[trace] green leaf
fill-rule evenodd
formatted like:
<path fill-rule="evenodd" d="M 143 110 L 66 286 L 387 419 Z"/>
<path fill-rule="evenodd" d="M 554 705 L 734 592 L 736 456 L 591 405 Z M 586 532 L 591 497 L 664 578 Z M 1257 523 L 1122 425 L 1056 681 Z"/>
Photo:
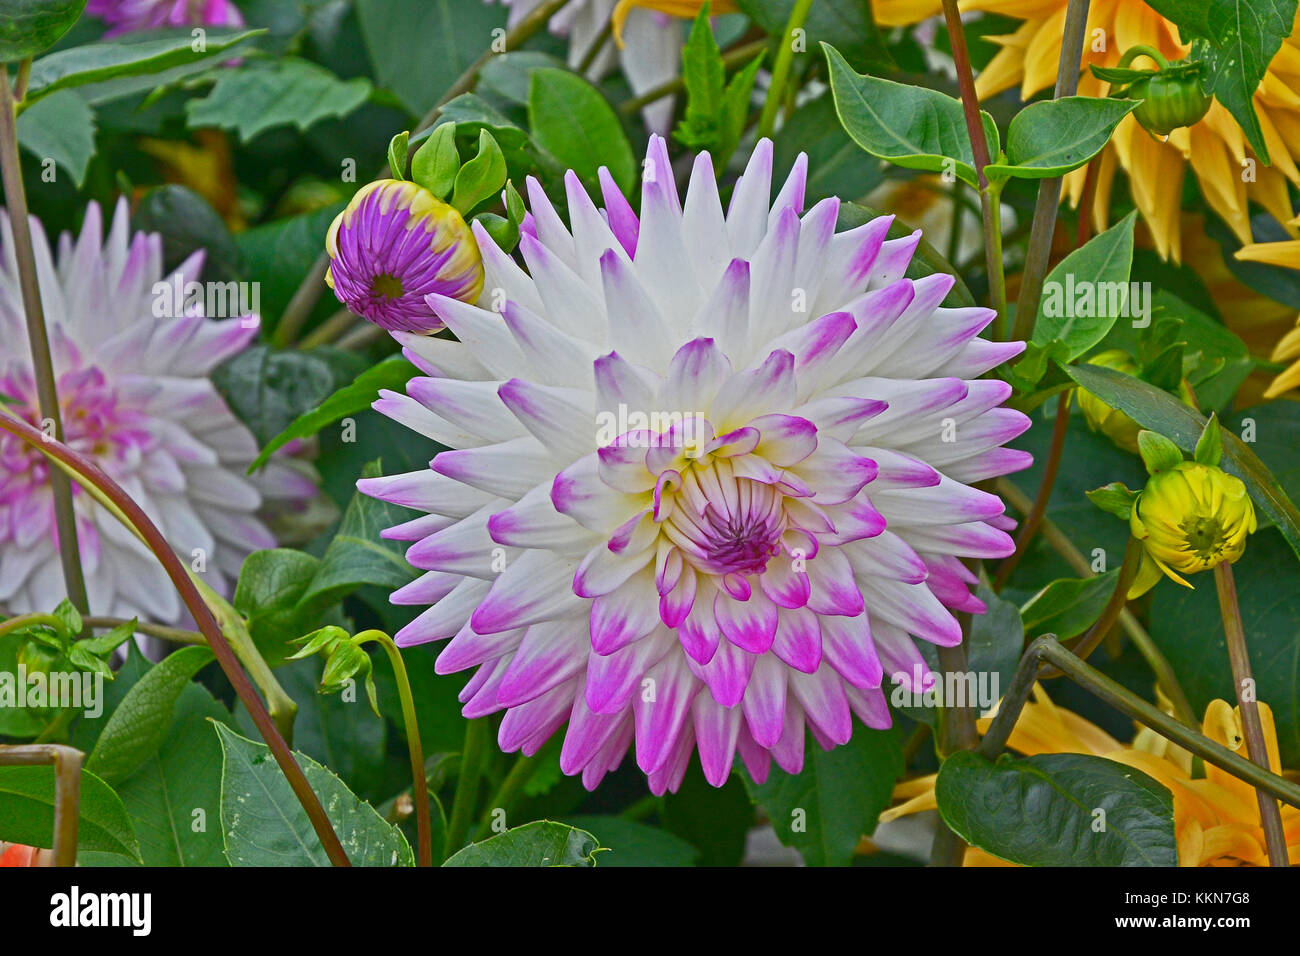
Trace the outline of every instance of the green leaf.
<path fill-rule="evenodd" d="M 687 104 L 683 118 L 674 133 L 675 138 L 690 149 L 711 151 L 717 169 L 723 169 L 738 142 L 748 116 L 752 92 L 758 68 L 766 53 L 761 53 L 727 83 L 725 66 L 710 24 L 710 7 L 705 3 L 694 22 L 682 58 L 682 74 L 687 92 Z"/>
<path fill-rule="evenodd" d="M 216 83 L 205 98 L 188 101 L 186 109 L 190 127 L 212 126 L 236 131 L 242 141 L 247 142 L 266 130 L 289 125 L 303 132 L 325 119 L 345 117 L 367 101 L 371 91 L 370 82 L 364 78 L 341 79 L 317 64 L 295 57 L 284 57 L 268 62 L 220 71 Z"/>
<path fill-rule="evenodd" d="M 79 19 L 87 0 L 0 0 L 0 64 L 15 62 L 37 54 L 53 45 Z"/>
<path fill-rule="evenodd" d="M 1297 0 L 1147 0 L 1149 6 L 1179 26 L 1180 38 L 1186 43 L 1196 39 L 1191 55 L 1204 63 L 1204 90 L 1215 97 L 1230 111 L 1241 127 L 1257 156 L 1267 164 L 1270 160 L 1262 128 L 1254 107 L 1254 95 L 1280 45 L 1292 32 L 1297 9 Z"/>
<path fill-rule="evenodd" d="M 854 734 L 848 743 L 825 752 L 810 737 L 805 744 L 805 762 L 800 774 L 790 775 L 773 765 L 767 780 L 760 784 L 746 782 L 752 797 L 765 808 L 781 843 L 796 848 L 810 866 L 841 866 L 850 864 L 861 836 L 872 833 L 879 814 L 889 805 L 895 781 L 904 773 L 904 763 L 897 733 L 865 729 L 855 721 Z"/>
<path fill-rule="evenodd" d="M 357 491 L 345 512 L 338 531 L 326 550 L 318 570 L 301 601 L 325 604 L 331 603 L 362 584 L 378 585 L 391 590 L 409 583 L 417 574 L 405 560 L 404 548 L 401 543 L 382 539 L 381 532 L 386 528 L 410 518 L 409 510 L 364 495 Z M 362 477 L 377 477 L 380 473 L 378 462 L 373 462 L 363 470 Z"/>
<path fill-rule="evenodd" d="M 779 175 L 774 178 L 782 182 L 800 152 L 808 155 L 806 195 L 810 205 L 825 198 L 867 194 L 883 181 L 881 161 L 858 147 L 843 129 L 836 114 L 833 96 L 829 92 L 799 107 L 781 125 L 774 136 L 774 166 Z"/>
<path fill-rule="evenodd" d="M 1033 596 L 1020 610 L 1026 631 L 1035 637 L 1049 633 L 1055 634 L 1059 640 L 1064 641 L 1083 633 L 1098 619 L 1114 590 L 1118 569 L 1090 578 L 1056 580 Z"/>
<path fill-rule="evenodd" d="M 1193 452 L 1206 423 L 1205 417 L 1166 393 L 1130 376 L 1098 366 L 1081 365 L 1067 367 L 1066 372 L 1079 384 L 1112 407 L 1120 409 L 1144 427 L 1168 437 L 1185 452 Z M 1224 454 L 1220 467 L 1244 481 L 1255 504 L 1276 524 L 1295 552 L 1300 558 L 1300 511 L 1277 480 L 1254 452 L 1234 434 L 1224 432 Z"/>
<path fill-rule="evenodd" d="M 606 852 L 600 855 L 599 864 L 602 868 L 617 867 L 691 867 L 700 853 L 694 846 L 666 830 L 613 816 L 581 815 L 567 817 L 561 822 L 592 834 Z"/>
<path fill-rule="evenodd" d="M 987 612 L 972 616 L 968 648 L 969 668 L 975 674 L 986 673 L 997 678 L 995 687 L 1006 688 L 1019 663 L 1027 626 L 1022 620 L 1021 611 L 1014 603 L 1003 598 L 983 583 L 975 588 L 975 596 L 987 606 Z"/>
<path fill-rule="evenodd" d="M 133 774 L 119 785 L 118 793 L 133 822 L 145 866 L 226 866 L 219 823 L 221 787 L 221 751 L 209 721 L 228 721 L 229 715 L 203 686 L 192 683 L 183 688 L 161 746 Z"/>
<path fill-rule="evenodd" d="M 484 128 L 479 134 L 478 151 L 475 157 L 464 164 L 455 175 L 455 183 L 451 204 L 465 216 L 479 204 L 497 194 L 505 184 L 507 175 L 506 163 L 500 147 L 490 132 Z"/>
<path fill-rule="evenodd" d="M 75 186 L 80 189 L 84 183 L 90 161 L 95 151 L 95 112 L 86 101 L 71 91 L 62 91 L 43 99 L 17 117 L 17 133 L 19 143 L 41 162 L 52 160 L 71 174 Z"/>
<path fill-rule="evenodd" d="M 462 849 L 442 864 L 446 867 L 589 867 L 596 865 L 596 855 L 601 848 L 594 836 L 586 831 L 551 821 L 534 821 Z"/>
<path fill-rule="evenodd" d="M 0 766 L 0 841 L 47 848 L 52 847 L 55 794 L 55 772 L 53 766 Z M 122 854 L 133 859 L 139 859 L 139 846 L 127 813 L 116 793 L 95 774 L 83 769 L 81 775 L 77 843 L 78 849 Z"/>
<path fill-rule="evenodd" d="M 1133 504 L 1137 493 L 1129 489 L 1121 482 L 1113 482 L 1105 486 L 1087 492 L 1088 499 L 1100 509 L 1125 521 L 1130 520 Z"/>
<path fill-rule="evenodd" d="M 144 760 L 156 753 L 166 734 L 176 702 L 184 688 L 198 671 L 214 659 L 211 650 L 203 645 L 178 649 L 156 665 L 134 685 L 110 718 L 86 762 L 86 768 L 110 783 L 121 781 L 135 771 Z"/>
<path fill-rule="evenodd" d="M 1135 101 L 1077 96 L 1039 101 L 1024 108 L 1012 120 L 1008 129 L 1005 164 L 992 164 L 985 170 L 990 179 L 1000 175 L 1027 179 L 1058 177 L 1085 164 L 1104 147 L 1121 120 L 1139 104 Z"/>
<path fill-rule="evenodd" d="M 1159 472 L 1170 470 L 1183 462 L 1183 455 L 1176 444 L 1162 435 L 1148 430 L 1141 430 L 1138 435 L 1139 452 L 1149 474 L 1153 475 Z"/>
<path fill-rule="evenodd" d="M 1133 252 L 1133 236 L 1136 217 L 1135 212 L 1065 257 L 1051 272 L 1046 279 L 1031 342 L 1043 349 L 1060 340 L 1067 346 L 1067 361 L 1072 362 L 1103 340 L 1121 314 L 1130 310 L 1130 280 Z"/>
<path fill-rule="evenodd" d="M 422 117 L 440 102 L 457 78 L 483 54 L 493 50 L 491 45 L 504 35 L 507 8 L 496 4 L 466 3 L 461 0 L 356 0 L 355 8 L 376 81 L 396 95 L 412 116 Z"/>
<path fill-rule="evenodd" d="M 409 131 L 402 131 L 391 138 L 388 150 L 388 161 L 392 178 L 396 180 L 405 180 L 410 136 Z"/>
<path fill-rule="evenodd" d="M 213 375 L 213 381 L 234 412 L 250 429 L 259 442 L 266 443 L 283 431 L 308 410 L 316 407 L 346 383 L 354 379 L 360 359 L 355 355 L 325 348 L 306 350 L 276 350 L 264 345 L 254 345 L 218 367 Z"/>
<path fill-rule="evenodd" d="M 831 87 L 840 121 L 850 137 L 868 153 L 903 167 L 934 172 L 950 172 L 977 189 L 979 184 L 960 101 L 934 90 L 894 82 L 856 73 L 834 47 L 822 43 L 830 70 Z M 999 150 L 998 133 L 992 117 L 982 112 L 982 119 L 991 154 L 996 156 Z"/>
<path fill-rule="evenodd" d="M 378 397 L 381 389 L 404 390 L 407 383 L 419 371 L 401 355 L 393 355 L 381 361 L 332 394 L 313 408 L 301 414 L 286 428 L 269 441 L 248 469 L 249 475 L 262 468 L 276 451 L 293 440 L 310 437 L 329 425 L 369 408 Z"/>
<path fill-rule="evenodd" d="M 625 193 L 630 192 L 637 174 L 637 164 L 616 113 L 598 90 L 580 76 L 559 69 L 538 69 L 531 72 L 528 105 L 529 122 L 535 143 L 552 155 L 565 167 L 574 171 L 589 189 L 598 188 L 597 172 L 600 166 L 607 166 L 613 179 Z"/>
<path fill-rule="evenodd" d="M 208 61 L 250 38 L 267 32 L 261 29 L 249 30 L 211 28 L 206 30 L 202 43 L 188 29 L 135 34 L 57 51 L 39 59 L 33 65 L 24 107 L 61 89 L 101 82 L 120 77 L 154 74 L 173 68 Z"/>
<path fill-rule="evenodd" d="M 267 747 L 232 732 L 221 723 L 215 723 L 223 754 L 221 820 L 226 855 L 233 866 L 329 866 L 329 861 L 306 814 Z M 304 755 L 294 753 L 311 787 L 320 799 L 352 866 L 414 866 L 411 847 L 399 829 L 386 822 L 371 806 L 355 796 L 334 773 Z"/>
<path fill-rule="evenodd" d="M 1172 798 L 1167 789 L 1141 771 L 1098 757 L 1073 754 L 1046 754 L 992 763 L 966 750 L 945 759 L 936 782 L 936 797 L 943 821 L 967 842 L 1010 862 L 1031 866 L 1178 866 Z"/>
<path fill-rule="evenodd" d="M 298 604 L 320 568 L 320 559 L 294 549 L 269 549 L 251 553 L 243 563 L 232 601 L 233 606 L 246 618 L 249 631 L 259 651 L 273 665 L 285 659 L 288 643 L 311 628 L 320 614 L 320 608 L 314 606 L 303 608 Z"/>
<path fill-rule="evenodd" d="M 743 859 L 747 837 L 754 820 L 754 809 L 740 774 L 733 773 L 721 787 L 714 787 L 707 781 L 697 760 L 692 760 L 677 792 L 665 794 L 661 799 L 659 816 L 663 829 L 685 840 L 700 852 L 698 865 L 707 867 L 738 866 Z"/>
<path fill-rule="evenodd" d="M 438 126 L 416 152 L 412 160 L 412 179 L 440 199 L 446 197 L 455 184 L 460 166 L 460 159 L 455 142 L 456 122 L 449 122 Z"/>
<path fill-rule="evenodd" d="M 162 236 L 164 267 L 173 270 L 198 249 L 204 250 L 203 279 L 226 282 L 245 278 L 245 268 L 239 245 L 219 213 L 201 196 L 190 188 L 177 184 L 163 184 L 149 190 L 135 207 L 131 219 L 133 228 L 141 231 L 158 233 Z M 195 280 L 198 276 L 184 276 L 187 281 Z M 65 94 L 56 94 L 55 99 Z"/>
<path fill-rule="evenodd" d="M 1194 458 L 1198 463 L 1217 467 L 1221 461 L 1223 450 L 1221 429 L 1216 415 L 1212 414 L 1209 419 L 1195 447 Z"/>

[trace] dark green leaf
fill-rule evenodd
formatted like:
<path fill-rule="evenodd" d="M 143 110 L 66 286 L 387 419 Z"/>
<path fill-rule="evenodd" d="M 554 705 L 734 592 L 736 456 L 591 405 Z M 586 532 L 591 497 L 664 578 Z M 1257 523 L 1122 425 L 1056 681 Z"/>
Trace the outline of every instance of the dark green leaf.
<path fill-rule="evenodd" d="M 75 186 L 79 189 L 84 183 L 90 161 L 95 151 L 95 112 L 86 101 L 71 91 L 62 91 L 40 100 L 17 118 L 18 142 L 42 163 L 49 158 L 71 174 Z"/>
<path fill-rule="evenodd" d="M 662 829 L 612 816 L 581 815 L 567 817 L 561 822 L 592 834 L 606 852 L 598 856 L 601 868 L 616 867 L 692 867 L 700 852 L 684 840 Z"/>
<path fill-rule="evenodd" d="M 1064 641 L 1083 633 L 1097 620 L 1114 590 L 1118 568 L 1096 577 L 1079 579 L 1057 579 L 1033 597 L 1020 609 L 1026 631 L 1034 637 L 1049 633 Z"/>
<path fill-rule="evenodd" d="M 235 237 L 245 262 L 257 264 L 254 276 L 261 284 L 261 301 L 264 324 L 273 328 L 273 323 L 266 321 L 273 316 L 277 322 L 304 277 L 324 250 L 326 231 L 345 204 L 340 202 L 312 212 L 279 220 L 241 232 Z M 337 300 L 327 292 L 313 312 L 313 317 L 335 311 L 339 306 Z"/>
<path fill-rule="evenodd" d="M 217 368 L 212 379 L 235 413 L 250 429 L 259 442 L 266 443 L 283 431 L 301 415 L 318 406 L 338 389 L 355 378 L 361 359 L 353 354 L 327 349 L 277 351 L 265 345 L 254 345 Z"/>
<path fill-rule="evenodd" d="M 236 734 L 220 723 L 215 724 L 223 753 L 221 820 L 227 857 L 233 866 L 329 866 L 329 861 L 306 814 L 267 747 Z M 371 806 L 355 796 L 334 773 L 302 754 L 294 754 L 310 784 L 322 803 L 352 866 L 414 866 L 412 850 L 400 830 L 385 821 Z"/>
<path fill-rule="evenodd" d="M 1171 793 L 1143 772 L 1099 757 L 1070 754 L 1047 754 L 992 763 L 966 750 L 950 756 L 941 767 L 935 791 L 939 809 L 947 825 L 969 843 L 1010 862 L 1032 866 L 1174 866 L 1178 864 Z"/>
<path fill-rule="evenodd" d="M 875 66 L 883 68 L 892 66 L 891 56 L 874 22 L 871 3 L 861 0 L 816 0 L 811 6 L 804 22 L 805 36 L 809 51 L 815 51 L 813 44 L 823 41 L 832 42 L 854 66 Z M 783 37 L 796 0 L 738 0 L 737 5 L 765 32 L 774 37 Z"/>
<path fill-rule="evenodd" d="M 164 184 L 151 189 L 141 198 L 132 215 L 132 226 L 138 230 L 158 233 L 162 235 L 164 267 L 173 270 L 198 249 L 204 250 L 203 278 L 223 282 L 244 278 L 244 265 L 238 244 L 223 219 L 203 197 L 188 187 L 177 184 Z M 197 281 L 198 275 L 186 275 L 185 281 Z"/>
<path fill-rule="evenodd" d="M 464 848 L 448 859 L 442 866 L 449 867 L 547 867 L 564 866 L 595 867 L 600 846 L 591 834 L 579 829 L 551 821 L 535 821 Z"/>
<path fill-rule="evenodd" d="M 850 863 L 861 837 L 872 832 L 879 814 L 889 805 L 894 785 L 905 769 L 901 747 L 896 732 L 868 730 L 855 722 L 853 737 L 848 743 L 824 752 L 810 736 L 805 745 L 805 764 L 800 774 L 790 775 L 773 765 L 766 783 L 756 784 L 746 781 L 751 794 L 767 811 L 777 835 L 784 844 L 796 848 L 810 866 L 842 866 Z"/>
<path fill-rule="evenodd" d="M 0 0 L 0 65 L 33 56 L 53 45 L 77 20 L 86 4 L 86 0 Z"/>
<path fill-rule="evenodd" d="M 53 766 L 0 766 L 0 841 L 47 848 L 53 846 L 53 821 L 55 797 L 55 772 Z M 139 848 L 129 817 L 118 796 L 105 782 L 84 769 L 81 774 L 77 845 L 79 849 L 122 854 L 134 859 L 139 859 Z"/>

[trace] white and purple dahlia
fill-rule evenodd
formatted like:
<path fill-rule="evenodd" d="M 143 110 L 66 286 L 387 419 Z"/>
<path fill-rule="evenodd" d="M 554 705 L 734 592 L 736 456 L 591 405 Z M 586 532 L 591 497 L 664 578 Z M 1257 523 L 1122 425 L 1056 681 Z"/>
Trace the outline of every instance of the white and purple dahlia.
<path fill-rule="evenodd" d="M 257 333 L 257 316 L 207 319 L 196 304 L 182 308 L 197 284 L 205 254 L 200 250 L 164 277 L 162 238 L 156 234 L 130 233 L 127 203 L 120 200 L 105 241 L 100 207 L 90 202 L 79 237 L 61 235 L 56 259 L 37 219 L 31 220 L 41 295 L 50 336 L 66 444 L 92 459 L 139 503 L 177 551 L 215 590 L 226 593 L 250 551 L 274 546 L 275 540 L 256 513 L 271 498 L 281 507 L 316 494 L 311 469 L 276 460 L 253 481 L 243 475 L 259 449 L 253 434 L 234 416 L 207 376 L 215 366 L 243 350 Z M 49 611 L 66 595 L 60 564 L 48 459 L 12 435 L 0 434 L 0 603 L 13 612 Z M 79 545 L 92 613 L 175 623 L 184 616 L 179 597 L 155 558 L 83 489 L 73 486 Z M 0 396 L 9 411 L 42 428 L 9 219 L 0 213 Z"/>
<path fill-rule="evenodd" d="M 836 234 L 839 200 L 828 199 L 803 212 L 807 162 L 802 155 L 772 201 L 772 143 L 760 141 L 724 212 L 709 155 L 697 156 L 684 202 L 680 201 L 663 139 L 650 144 L 638 217 L 607 174 L 601 176 L 605 209 L 595 207 L 575 175 L 567 175 L 567 226 L 535 181 L 527 183 L 534 229 L 521 240 L 522 267 L 475 226 L 488 278 L 478 305 L 431 295 L 429 302 L 459 341 L 395 334 L 425 375 L 376 401 L 376 409 L 446 447 L 425 471 L 360 481 L 362 492 L 427 513 L 388 531 L 423 575 L 391 596 L 398 605 L 431 605 L 396 636 L 403 646 L 450 638 L 435 665 L 441 674 L 477 667 L 461 697 L 468 719 L 502 711 L 499 745 L 532 754 L 567 722 L 560 765 L 593 788 L 632 746 L 655 792 L 676 789 L 696 748 L 707 780 L 721 786 L 738 752 L 755 779 L 765 779 L 773 759 L 788 772 L 802 768 L 806 727 L 823 749 L 847 742 L 857 719 L 875 729 L 891 723 L 881 682 L 886 672 L 922 691 L 934 682 L 913 640 L 950 647 L 962 639 L 953 611 L 983 612 L 961 558 L 997 558 L 1013 551 L 1001 500 L 970 485 L 1026 467 L 1030 455 L 1003 446 L 1030 425 L 1023 413 L 1000 407 L 1011 390 L 1003 381 L 977 378 L 1023 349 L 978 337 L 994 315 L 989 309 L 941 307 L 955 280 L 949 275 L 903 278 L 921 234 L 889 240 L 890 216 Z"/>
<path fill-rule="evenodd" d="M 85 12 L 104 21 L 111 27 L 104 35 L 109 37 L 136 31 L 193 26 L 238 27 L 245 24 L 237 7 L 229 0 L 89 0 Z"/>

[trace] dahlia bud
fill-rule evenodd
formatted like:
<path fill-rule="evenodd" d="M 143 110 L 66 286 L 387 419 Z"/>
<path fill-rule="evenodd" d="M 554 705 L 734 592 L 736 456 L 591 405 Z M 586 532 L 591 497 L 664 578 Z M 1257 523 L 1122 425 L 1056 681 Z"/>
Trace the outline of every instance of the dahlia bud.
<path fill-rule="evenodd" d="M 1255 509 L 1243 482 L 1214 465 L 1182 461 L 1152 475 L 1136 499 L 1130 518 L 1130 531 L 1144 546 L 1142 562 L 1129 596 L 1134 597 L 1150 589 L 1164 574 L 1184 586 L 1192 587 L 1181 575 L 1211 569 L 1223 562 L 1234 563 L 1244 554 L 1247 535 L 1257 529 Z"/>
<path fill-rule="evenodd" d="M 340 302 L 369 321 L 387 330 L 429 333 L 443 328 L 443 323 L 424 298 L 432 293 L 471 303 L 477 300 L 483 288 L 484 270 L 477 243 L 460 212 L 414 182 L 381 179 L 362 188 L 333 222 L 325 240 L 331 262 L 325 278 Z"/>
<path fill-rule="evenodd" d="M 1123 411 L 1111 407 L 1094 394 L 1080 387 L 1076 392 L 1079 407 L 1090 429 L 1105 435 L 1117 446 L 1135 454 L 1138 450 L 1137 437 L 1141 427 Z M 1101 352 L 1087 360 L 1087 364 L 1108 368 L 1129 375 L 1138 376 L 1140 366 L 1127 353 L 1119 349 L 1112 349 Z"/>

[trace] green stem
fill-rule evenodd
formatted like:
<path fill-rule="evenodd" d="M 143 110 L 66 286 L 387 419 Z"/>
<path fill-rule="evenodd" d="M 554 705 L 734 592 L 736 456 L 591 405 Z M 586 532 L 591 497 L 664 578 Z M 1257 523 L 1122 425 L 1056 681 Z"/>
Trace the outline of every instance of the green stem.
<path fill-rule="evenodd" d="M 33 613 L 13 617 L 0 624 L 0 637 L 27 627 L 37 625 L 44 625 L 49 626 L 61 632 L 65 623 L 53 614 Z"/>
<path fill-rule="evenodd" d="M 1143 548 L 1142 544 L 1137 538 L 1130 535 L 1126 546 L 1125 555 L 1112 594 L 1098 619 L 1080 641 L 1069 649 L 1082 660 L 1086 660 L 1111 630 L 1126 607 L 1129 590 L 1136 575 L 1140 564 Z"/>
<path fill-rule="evenodd" d="M 1234 684 L 1251 761 L 1266 771 L 1270 770 L 1269 757 L 1256 697 L 1252 689 L 1254 684 L 1233 573 L 1230 564 L 1223 562 L 1215 567 L 1215 579 Z M 1289 867 L 1287 844 L 1277 801 L 1257 789 L 1257 798 L 1270 866 Z"/>
<path fill-rule="evenodd" d="M 13 239 L 13 250 L 24 309 L 34 376 L 36 380 L 39 411 L 42 421 L 52 425 L 50 438 L 63 441 L 63 428 L 57 390 L 57 378 L 53 365 L 42 303 L 17 139 L 16 105 L 7 67 L 0 65 L 0 173 Z M 87 593 L 80 556 L 78 534 L 71 482 L 65 474 L 58 470 L 49 472 L 49 480 L 53 495 L 60 559 L 66 591 L 72 603 L 83 616 L 89 612 Z"/>
<path fill-rule="evenodd" d="M 1161 70 L 1168 69 L 1170 65 L 1166 57 L 1155 48 L 1145 44 L 1138 44 L 1126 49 L 1117 66 L 1122 69 L 1128 68 L 1135 59 L 1140 56 L 1146 56 L 1156 62 Z"/>
<path fill-rule="evenodd" d="M 1050 259 L 1052 240 L 1055 233 L 1063 181 L 1062 176 L 1041 180 L 1034 214 L 1012 338 L 1027 341 L 1031 336 Z M 1058 75 L 1054 95 L 1058 99 L 1076 94 L 1079 82 L 1090 0 L 1069 0 L 1063 30 L 1063 39 L 1058 66 Z M 1086 211 L 1081 205 L 1080 216 L 1086 218 Z"/>
<path fill-rule="evenodd" d="M 812 0 L 796 0 L 786 26 L 783 39 L 773 68 L 771 82 L 757 128 L 757 134 L 759 138 L 769 137 L 773 134 L 778 113 L 782 102 L 783 92 L 788 79 L 793 59 L 796 32 L 802 29 L 812 5 Z"/>
<path fill-rule="evenodd" d="M 372 641 L 379 643 L 386 653 L 395 674 L 407 739 L 413 778 L 413 792 L 417 821 L 418 845 L 418 866 L 432 867 L 432 835 L 429 808 L 429 797 L 424 765 L 424 758 L 416 711 L 408 673 L 399 649 L 395 643 L 385 632 L 372 629 L 361 632 L 353 638 L 357 646 Z"/>
<path fill-rule="evenodd" d="M 530 757 L 520 756 L 488 803 L 479 826 L 476 838 L 480 840 L 490 836 L 492 828 L 492 817 L 498 809 L 508 818 L 525 786 L 541 763 L 540 752 Z"/>
<path fill-rule="evenodd" d="M 989 283 L 990 306 L 995 310 L 994 338 L 1000 341 L 1006 339 L 1008 331 L 1008 321 L 1006 283 L 1003 254 L 1003 240 L 1001 226 L 1000 201 L 1003 182 L 990 182 L 980 190 L 983 225 Z"/>
<path fill-rule="evenodd" d="M 1013 554 L 1006 558 L 999 567 L 992 587 L 995 592 L 1000 592 L 1022 558 L 1043 520 L 1059 470 L 1069 421 L 1070 393 L 1067 389 L 1059 395 L 1051 441 L 1042 479 L 1034 502 L 1018 533 Z"/>
<path fill-rule="evenodd" d="M 0 746 L 0 766 L 24 766 L 53 765 L 55 772 L 55 792 L 52 865 L 58 867 L 72 867 L 76 865 L 77 838 L 78 834 L 81 770 L 85 754 L 69 746 L 46 744 Z"/>
<path fill-rule="evenodd" d="M 455 792 L 451 818 L 448 827 L 443 858 L 449 857 L 465 845 L 476 804 L 483 759 L 488 747 L 490 727 L 486 717 L 467 721 L 459 775 Z"/>
<path fill-rule="evenodd" d="M 957 707 L 942 698 L 936 728 L 936 748 L 940 757 L 944 758 L 957 751 L 974 749 L 979 740 L 975 719 L 975 711 L 968 701 Z M 961 865 L 966 849 L 966 843 L 941 820 L 936 830 L 931 852 L 931 865 L 952 867 Z M 970 614 L 963 613 L 958 616 L 962 626 L 963 641 L 956 646 L 936 649 L 940 667 L 937 679 L 942 682 L 946 673 L 964 674 L 968 669 L 967 643 L 970 632 Z"/>

